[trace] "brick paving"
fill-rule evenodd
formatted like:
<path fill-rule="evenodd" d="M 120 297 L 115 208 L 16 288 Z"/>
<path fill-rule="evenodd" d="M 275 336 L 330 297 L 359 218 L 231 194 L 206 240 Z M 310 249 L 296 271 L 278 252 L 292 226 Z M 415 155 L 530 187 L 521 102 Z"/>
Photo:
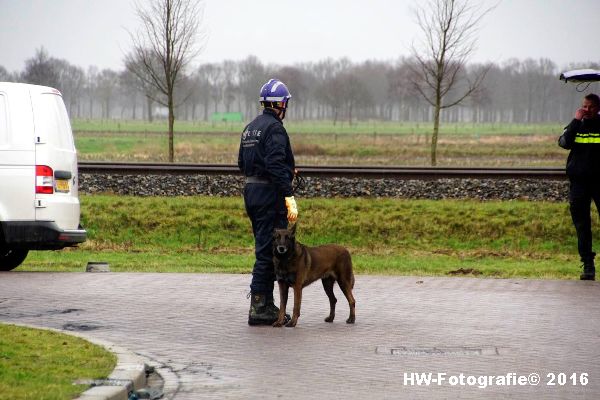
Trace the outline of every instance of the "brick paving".
<path fill-rule="evenodd" d="M 249 275 L 112 273 L 35 273 L 13 272 L 0 274 L 0 321 L 82 331 L 87 336 L 125 347 L 155 362 L 167 365 L 180 380 L 175 400 L 218 399 L 356 399 L 513 398 L 598 399 L 600 393 L 600 282 L 411 277 L 357 276 L 355 289 L 357 320 L 356 325 L 347 325 L 348 306 L 337 286 L 338 307 L 334 324 L 322 322 L 328 313 L 328 300 L 318 282 L 305 289 L 301 316 L 297 328 L 247 327 Z M 413 386 L 404 382 L 405 373 L 412 372 L 454 375 L 498 375 L 539 373 L 541 385 L 480 388 L 450 384 Z M 566 373 L 566 385 L 547 386 L 549 373 Z M 572 385 L 571 373 L 588 373 L 587 386 Z"/>

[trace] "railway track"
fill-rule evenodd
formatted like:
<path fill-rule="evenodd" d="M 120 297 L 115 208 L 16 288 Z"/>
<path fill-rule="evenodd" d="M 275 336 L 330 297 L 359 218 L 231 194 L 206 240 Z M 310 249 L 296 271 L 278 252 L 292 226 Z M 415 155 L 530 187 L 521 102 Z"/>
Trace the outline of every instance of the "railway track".
<path fill-rule="evenodd" d="M 379 179 L 383 178 L 429 180 L 446 178 L 465 179 L 526 179 L 563 180 L 567 179 L 564 168 L 470 168 L 448 167 L 399 167 L 371 166 L 298 166 L 301 175 L 307 177 L 334 177 Z M 242 175 L 235 164 L 186 164 L 164 163 L 131 163 L 91 162 L 79 162 L 79 172 L 89 174 L 116 174 L 149 175 L 156 174 L 173 175 Z"/>

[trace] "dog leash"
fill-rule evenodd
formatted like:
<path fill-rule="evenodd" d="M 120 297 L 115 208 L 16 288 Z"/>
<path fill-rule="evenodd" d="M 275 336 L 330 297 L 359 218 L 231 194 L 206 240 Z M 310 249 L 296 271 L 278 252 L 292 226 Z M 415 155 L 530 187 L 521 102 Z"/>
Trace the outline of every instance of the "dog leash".
<path fill-rule="evenodd" d="M 295 192 L 299 190 L 303 190 L 306 186 L 306 182 L 305 178 L 301 175 L 299 170 L 295 170 L 294 180 L 293 185 L 293 191 Z"/>

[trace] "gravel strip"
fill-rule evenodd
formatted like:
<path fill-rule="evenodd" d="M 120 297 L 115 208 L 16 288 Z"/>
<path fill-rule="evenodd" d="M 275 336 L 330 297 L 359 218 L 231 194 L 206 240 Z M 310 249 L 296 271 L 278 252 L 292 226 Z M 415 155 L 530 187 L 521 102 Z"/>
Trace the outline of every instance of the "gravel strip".
<path fill-rule="evenodd" d="M 455 179 L 423 180 L 338 178 L 325 178 L 305 177 L 305 187 L 296 191 L 296 196 L 305 198 L 316 197 L 384 197 L 414 199 L 463 199 L 500 200 L 567 201 L 568 195 L 568 181 L 558 181 L 526 179 Z M 188 196 L 197 195 L 220 196 L 241 196 L 244 183 L 243 177 L 226 175 L 220 176 L 190 175 L 122 175 L 80 174 L 79 189 L 81 193 L 91 194 L 98 193 L 111 193 L 123 195 L 148 196 Z"/>

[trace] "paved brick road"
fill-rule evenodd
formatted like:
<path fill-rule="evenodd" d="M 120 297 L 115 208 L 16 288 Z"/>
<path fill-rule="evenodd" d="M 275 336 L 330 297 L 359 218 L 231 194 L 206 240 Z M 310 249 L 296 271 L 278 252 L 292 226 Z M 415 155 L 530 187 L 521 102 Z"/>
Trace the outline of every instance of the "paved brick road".
<path fill-rule="evenodd" d="M 338 307 L 337 320 L 331 325 L 322 321 L 328 312 L 328 301 L 319 282 L 305 289 L 303 312 L 297 328 L 251 328 L 246 325 L 248 302 L 246 295 L 249 276 L 237 275 L 90 273 L 0 273 L 0 321 L 23 323 L 55 328 L 84 329 L 87 335 L 123 346 L 152 360 L 169 365 L 179 378 L 180 387 L 175 399 L 285 399 L 512 398 L 600 398 L 600 282 L 357 276 L 355 294 L 357 301 L 357 324 L 348 325 L 344 322 L 348 312 L 345 300 L 337 287 Z M 428 387 L 404 385 L 404 374 L 411 372 L 447 373 L 446 379 L 458 374 L 473 375 L 540 374 L 542 383 L 538 386 L 489 387 L 485 389 L 445 383 Z M 548 373 L 589 373 L 588 386 L 573 386 L 569 378 L 565 386 L 546 386 Z"/>

